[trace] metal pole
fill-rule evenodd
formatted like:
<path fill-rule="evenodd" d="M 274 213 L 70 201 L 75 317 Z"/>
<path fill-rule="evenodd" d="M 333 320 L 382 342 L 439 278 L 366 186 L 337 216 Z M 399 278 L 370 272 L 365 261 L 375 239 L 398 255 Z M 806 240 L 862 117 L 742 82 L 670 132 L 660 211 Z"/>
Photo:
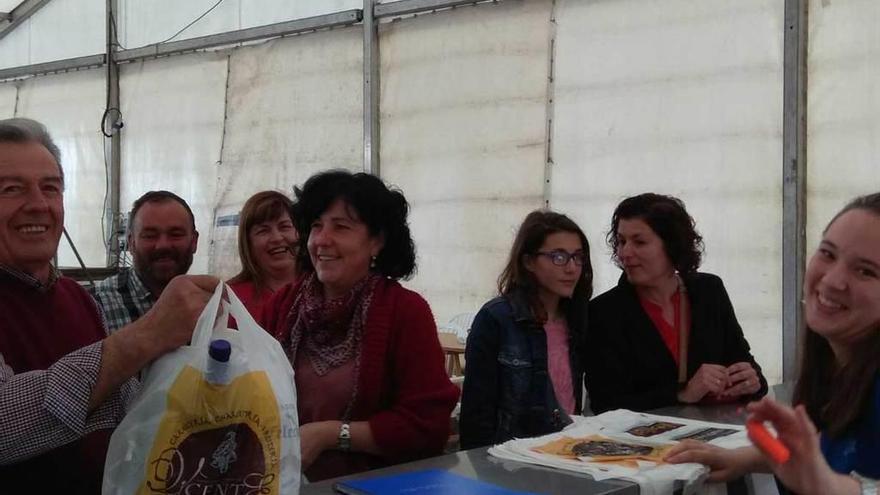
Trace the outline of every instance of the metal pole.
<path fill-rule="evenodd" d="M 117 115 L 121 120 L 119 86 L 119 68 L 114 56 L 118 46 L 117 22 L 118 0 L 106 0 L 106 15 L 107 51 L 106 55 L 107 81 L 107 95 L 105 119 L 102 123 L 102 131 L 111 134 L 110 140 L 110 154 L 107 174 L 108 186 L 108 200 L 105 206 L 105 237 L 108 241 L 106 262 L 108 267 L 112 267 L 118 264 L 120 254 L 120 244 L 118 238 L 118 228 L 120 221 L 120 176 L 121 154 L 121 127 L 114 126 L 106 120 L 117 121 L 111 115 Z"/>
<path fill-rule="evenodd" d="M 807 15 L 808 0 L 785 0 L 784 29 L 783 156 L 783 244 L 782 255 L 783 277 L 783 381 L 791 381 L 797 378 L 798 353 L 804 328 L 801 304 L 806 252 L 805 247 L 806 213 L 806 172 L 807 168 L 806 143 L 807 82 L 807 38 L 808 34 Z"/>
<path fill-rule="evenodd" d="M 555 59 L 556 51 L 555 47 L 557 22 L 556 24 L 556 1 L 553 0 L 551 7 L 550 26 L 549 52 L 546 108 L 546 145 L 543 191 L 543 206 L 551 209 L 552 183 L 553 167 L 554 165 L 553 140 L 555 112 Z"/>
<path fill-rule="evenodd" d="M 363 47 L 363 98 L 364 140 L 363 144 L 364 154 L 363 168 L 365 172 L 380 176 L 379 141 L 379 50 L 378 21 L 374 16 L 374 0 L 364 0 L 363 11 L 363 32 L 364 36 Z"/>

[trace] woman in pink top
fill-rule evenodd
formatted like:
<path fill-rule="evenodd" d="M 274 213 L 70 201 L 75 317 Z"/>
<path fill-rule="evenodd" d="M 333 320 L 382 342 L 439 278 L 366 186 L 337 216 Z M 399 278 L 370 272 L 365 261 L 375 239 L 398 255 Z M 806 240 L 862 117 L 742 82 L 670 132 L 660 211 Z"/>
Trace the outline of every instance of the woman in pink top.
<path fill-rule="evenodd" d="M 242 270 L 228 282 L 230 286 L 253 316 L 259 319 L 264 304 L 278 289 L 296 280 L 299 273 L 296 260 L 296 249 L 298 237 L 290 212 L 292 204 L 291 200 L 279 191 L 262 191 L 252 196 L 245 204 L 240 214 L 238 238 L 238 248 L 242 266 Z"/>
<path fill-rule="evenodd" d="M 581 229 L 565 215 L 548 211 L 534 211 L 526 217 L 515 239 L 507 265 L 499 279 L 499 296 L 485 304 L 475 317 L 468 337 L 460 423 L 461 444 L 464 449 L 499 443 L 509 439 L 535 436 L 560 430 L 571 422 L 570 415 L 581 413 L 582 368 L 578 358 L 579 343 L 585 331 L 587 305 L 592 292 L 592 271 L 589 258 L 589 245 Z"/>

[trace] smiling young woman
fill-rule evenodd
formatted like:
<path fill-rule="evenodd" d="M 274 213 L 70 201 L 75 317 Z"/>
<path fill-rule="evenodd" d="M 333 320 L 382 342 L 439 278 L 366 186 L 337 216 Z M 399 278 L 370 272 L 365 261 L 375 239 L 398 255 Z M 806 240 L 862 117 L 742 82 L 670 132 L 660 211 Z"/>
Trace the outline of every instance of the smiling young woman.
<path fill-rule="evenodd" d="M 749 405 L 750 420 L 771 422 L 779 434 L 779 438 L 791 451 L 791 458 L 781 465 L 754 447 L 728 450 L 701 443 L 684 443 L 669 453 L 668 462 L 700 462 L 711 467 L 710 480 L 726 481 L 754 471 L 773 471 L 789 489 L 803 495 L 821 494 L 852 495 L 877 493 L 877 480 L 880 476 L 880 328 L 880 192 L 855 199 L 836 215 L 825 229 L 820 245 L 808 264 L 803 288 L 806 337 L 794 399 L 794 409 L 767 399 Z"/>

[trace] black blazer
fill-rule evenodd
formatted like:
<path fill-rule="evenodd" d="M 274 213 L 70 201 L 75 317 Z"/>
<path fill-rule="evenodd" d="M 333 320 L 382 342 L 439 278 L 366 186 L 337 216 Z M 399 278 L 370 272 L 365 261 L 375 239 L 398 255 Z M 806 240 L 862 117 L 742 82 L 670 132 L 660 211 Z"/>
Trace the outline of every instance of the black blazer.
<path fill-rule="evenodd" d="M 623 274 L 617 286 L 593 299 L 589 306 L 589 325 L 584 347 L 585 382 L 589 393 L 591 410 L 596 413 L 619 408 L 643 411 L 677 404 L 678 370 L 676 363 L 650 318 L 642 307 L 634 288 Z M 692 377 L 703 363 L 708 363 L 728 366 L 738 362 L 750 362 L 758 373 L 761 383 L 759 392 L 742 400 L 756 399 L 767 393 L 767 382 L 750 352 L 750 348 L 744 337 L 728 295 L 720 278 L 709 273 L 695 273 L 683 277 L 691 309 L 691 324 L 688 357 L 688 378 Z"/>

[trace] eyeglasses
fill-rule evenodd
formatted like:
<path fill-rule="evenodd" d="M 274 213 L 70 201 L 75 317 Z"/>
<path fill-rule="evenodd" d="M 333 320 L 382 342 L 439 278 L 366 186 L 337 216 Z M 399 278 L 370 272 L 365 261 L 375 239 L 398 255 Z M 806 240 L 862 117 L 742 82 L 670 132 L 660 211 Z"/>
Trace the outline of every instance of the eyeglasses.
<path fill-rule="evenodd" d="M 582 251 L 578 251 L 574 253 L 569 253 L 562 250 L 553 250 L 555 251 L 543 252 L 537 252 L 536 254 L 548 257 L 551 261 L 553 265 L 560 266 L 564 266 L 568 264 L 570 260 L 573 260 L 576 266 L 583 266 L 586 261 L 586 254 Z"/>

